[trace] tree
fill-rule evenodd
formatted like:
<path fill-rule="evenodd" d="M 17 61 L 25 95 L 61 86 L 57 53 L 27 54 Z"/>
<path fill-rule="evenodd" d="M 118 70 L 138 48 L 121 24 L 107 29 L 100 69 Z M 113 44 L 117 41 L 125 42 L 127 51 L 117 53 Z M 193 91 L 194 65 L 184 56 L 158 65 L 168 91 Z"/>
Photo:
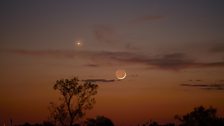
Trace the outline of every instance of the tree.
<path fill-rule="evenodd" d="M 86 126 L 114 126 L 113 122 L 108 118 L 107 118 L 103 116 L 98 116 L 94 119 L 87 119 L 86 123 L 85 121 Z"/>
<path fill-rule="evenodd" d="M 60 103 L 59 104 L 51 103 L 50 112 L 50 116 L 54 121 L 55 125 L 66 126 L 70 126 L 74 125 L 76 121 L 85 115 L 86 111 L 92 109 L 95 102 L 95 98 L 93 96 L 97 94 L 97 85 L 92 83 L 92 82 L 83 81 L 79 81 L 78 78 L 75 77 L 71 79 L 65 79 L 57 80 L 53 88 L 58 91 L 59 91 L 62 97 L 59 98 Z"/>
<path fill-rule="evenodd" d="M 185 115 L 181 117 L 179 116 L 174 117 L 179 120 L 181 122 L 180 126 L 220 126 L 224 125 L 224 121 L 223 118 L 220 118 L 216 116 L 216 109 L 215 109 L 211 107 L 207 108 L 207 109 L 202 106 L 195 108 L 194 109 L 192 112 L 188 113 Z"/>

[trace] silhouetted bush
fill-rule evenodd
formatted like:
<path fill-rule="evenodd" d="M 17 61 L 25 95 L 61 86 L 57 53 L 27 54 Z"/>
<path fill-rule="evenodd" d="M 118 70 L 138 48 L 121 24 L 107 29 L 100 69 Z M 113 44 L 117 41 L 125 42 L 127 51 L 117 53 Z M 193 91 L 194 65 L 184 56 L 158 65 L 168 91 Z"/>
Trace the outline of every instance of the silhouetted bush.
<path fill-rule="evenodd" d="M 187 114 L 182 116 L 183 117 L 178 116 L 174 117 L 177 119 L 181 122 L 180 125 L 181 126 L 224 126 L 224 119 L 216 116 L 217 109 L 216 111 L 216 109 L 211 107 L 206 109 L 202 106 L 195 108 L 194 109 L 192 112 L 188 113 Z"/>
<path fill-rule="evenodd" d="M 98 116 L 94 119 L 87 119 L 86 123 L 85 121 L 86 126 L 114 126 L 113 122 L 108 118 L 107 118 L 103 116 Z"/>
<path fill-rule="evenodd" d="M 142 126 L 174 126 L 176 125 L 172 123 L 164 124 L 160 124 L 154 121 L 152 121 L 142 124 Z"/>

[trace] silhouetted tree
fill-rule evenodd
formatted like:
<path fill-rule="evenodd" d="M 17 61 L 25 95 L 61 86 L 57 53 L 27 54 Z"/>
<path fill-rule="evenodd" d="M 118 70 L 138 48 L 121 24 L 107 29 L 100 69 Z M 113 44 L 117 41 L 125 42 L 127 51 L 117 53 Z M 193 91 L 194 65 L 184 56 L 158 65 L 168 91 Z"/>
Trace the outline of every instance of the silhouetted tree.
<path fill-rule="evenodd" d="M 51 103 L 50 112 L 50 116 L 54 121 L 55 125 L 66 126 L 73 126 L 75 122 L 77 120 L 85 115 L 86 111 L 92 109 L 94 102 L 95 104 L 95 99 L 93 96 L 97 94 L 97 85 L 87 81 L 83 82 L 79 81 L 78 78 L 75 77 L 71 79 L 65 79 L 57 80 L 54 86 L 54 89 L 59 91 L 62 97 L 60 99 L 59 97 L 60 103 L 58 104 Z"/>
<path fill-rule="evenodd" d="M 107 118 L 103 116 L 98 116 L 94 119 L 87 119 L 86 123 L 85 121 L 86 126 L 114 126 L 113 122 L 108 118 Z"/>
<path fill-rule="evenodd" d="M 180 126 L 224 126 L 224 121 L 223 121 L 224 119 L 222 118 L 217 117 L 216 114 L 216 109 L 215 109 L 211 107 L 207 109 L 206 109 L 202 106 L 195 108 L 194 109 L 192 112 L 188 113 L 185 115 L 181 117 L 179 116 L 174 117 L 179 120 L 181 122 Z"/>

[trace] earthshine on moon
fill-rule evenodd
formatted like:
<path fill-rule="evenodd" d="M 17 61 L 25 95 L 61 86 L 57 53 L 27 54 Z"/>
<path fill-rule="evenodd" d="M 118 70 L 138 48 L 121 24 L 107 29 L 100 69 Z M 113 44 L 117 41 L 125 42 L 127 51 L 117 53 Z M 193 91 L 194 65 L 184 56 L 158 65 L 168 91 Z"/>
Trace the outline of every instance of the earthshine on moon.
<path fill-rule="evenodd" d="M 115 73 L 117 79 L 121 80 L 126 78 L 127 74 L 126 74 L 125 70 L 117 70 Z"/>

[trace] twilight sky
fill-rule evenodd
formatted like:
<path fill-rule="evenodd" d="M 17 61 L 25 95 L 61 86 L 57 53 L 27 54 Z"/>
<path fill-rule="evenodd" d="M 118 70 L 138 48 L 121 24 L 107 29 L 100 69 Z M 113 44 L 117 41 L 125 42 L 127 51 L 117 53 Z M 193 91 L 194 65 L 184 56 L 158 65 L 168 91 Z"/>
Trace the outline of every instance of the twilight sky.
<path fill-rule="evenodd" d="M 94 117 L 97 115 L 103 115 L 112 119 L 116 125 L 135 125 L 151 119 L 163 122 L 173 121 L 174 114 L 183 114 L 190 111 L 195 107 L 200 105 L 217 107 L 219 115 L 224 115 L 224 23 L 224 4 L 223 0 L 191 0 L 185 1 L 173 0 L 169 1 L 147 0 L 139 0 L 107 1 L 103 0 L 85 1 L 81 0 L 69 1 L 32 1 L 28 0 L 18 1 L 0 1 L 0 8 L 0 83 L 0 125 L 12 118 L 15 123 L 21 123 L 26 121 L 33 122 L 39 122 L 47 119 L 49 102 L 58 100 L 58 94 L 52 88 L 55 81 L 64 78 L 71 78 L 76 75 L 81 79 L 102 79 L 111 80 L 115 79 L 115 71 L 118 69 L 123 69 L 127 72 L 127 76 L 124 80 L 120 81 L 107 82 L 107 81 L 98 82 L 100 87 L 96 98 L 97 102 L 94 107 L 87 115 L 87 117 Z M 75 46 L 77 41 L 81 42 L 81 47 Z"/>

